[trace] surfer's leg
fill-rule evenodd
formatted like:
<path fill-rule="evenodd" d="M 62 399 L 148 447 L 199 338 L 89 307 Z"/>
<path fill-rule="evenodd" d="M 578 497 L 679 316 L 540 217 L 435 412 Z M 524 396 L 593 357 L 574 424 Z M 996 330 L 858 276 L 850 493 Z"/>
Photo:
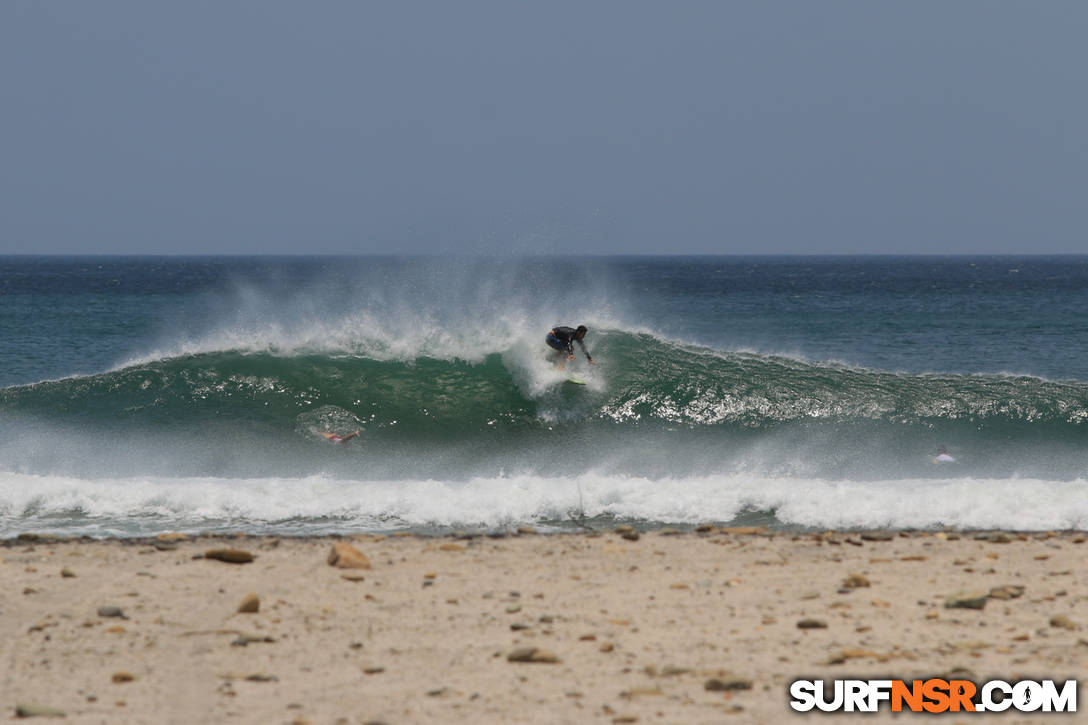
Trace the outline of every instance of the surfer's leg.
<path fill-rule="evenodd" d="M 562 362 L 565 357 L 565 349 L 561 341 L 550 333 L 545 339 L 546 344 L 552 349 L 547 358 L 554 364 L 562 366 Z"/>

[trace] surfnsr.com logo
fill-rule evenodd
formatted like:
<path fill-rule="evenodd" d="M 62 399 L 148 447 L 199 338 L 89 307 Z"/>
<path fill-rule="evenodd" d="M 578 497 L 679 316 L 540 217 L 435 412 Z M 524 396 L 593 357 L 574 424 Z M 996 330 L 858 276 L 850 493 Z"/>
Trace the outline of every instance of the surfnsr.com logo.
<path fill-rule="evenodd" d="M 822 680 L 796 680 L 789 687 L 790 705 L 794 711 L 807 712 L 815 709 L 826 712 L 876 712 L 886 703 L 892 712 L 1002 712 L 1011 708 L 1021 712 L 1077 712 L 1077 680 L 1067 680 L 1060 685 L 1053 680 L 1007 682 L 1000 680 L 991 680 L 979 686 L 969 680 L 949 680 L 933 678 L 926 680 L 834 680 L 831 688 Z"/>

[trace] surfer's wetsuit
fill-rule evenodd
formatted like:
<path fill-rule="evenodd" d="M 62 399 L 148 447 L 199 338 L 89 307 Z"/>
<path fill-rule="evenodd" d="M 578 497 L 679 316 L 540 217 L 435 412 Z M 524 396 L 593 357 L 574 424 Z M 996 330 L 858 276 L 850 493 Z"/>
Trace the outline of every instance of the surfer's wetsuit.
<path fill-rule="evenodd" d="M 576 337 L 577 330 L 573 328 L 565 326 L 556 326 L 546 335 L 546 342 L 549 346 L 557 351 L 565 353 L 572 357 L 574 353 L 573 345 L 576 341 L 583 353 L 591 363 L 592 359 L 581 340 Z"/>

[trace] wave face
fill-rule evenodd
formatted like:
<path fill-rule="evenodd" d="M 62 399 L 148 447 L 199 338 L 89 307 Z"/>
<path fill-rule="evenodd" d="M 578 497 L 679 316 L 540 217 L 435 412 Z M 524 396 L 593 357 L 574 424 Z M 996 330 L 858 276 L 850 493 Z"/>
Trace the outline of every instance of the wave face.
<path fill-rule="evenodd" d="M 364 479 L 461 480 L 503 472 L 538 475 L 575 475 L 590 469 L 610 475 L 669 477 L 735 473 L 877 480 L 928 476 L 939 472 L 928 460 L 939 444 L 956 451 L 959 468 L 981 477 L 1021 476 L 1065 480 L 1083 474 L 1088 458 L 1084 443 L 1088 422 L 1088 384 L 1019 376 L 892 373 L 748 353 L 724 353 L 643 334 L 604 329 L 594 336 L 598 366 L 559 371 L 530 340 L 476 362 L 451 359 L 382 360 L 346 355 L 243 353 L 202 353 L 148 362 L 105 373 L 2 389 L 0 407 L 24 424 L 7 432 L 0 454 L 20 470 L 64 474 L 270 477 L 324 474 Z M 360 431 L 359 440 L 331 447 L 321 433 Z M 584 387 L 566 383 L 568 371 L 585 379 Z"/>
<path fill-rule="evenodd" d="M 743 521 L 790 527 L 938 526 L 1037 528 L 1083 527 L 1088 521 L 1088 499 L 1081 493 L 1088 466 L 1088 382 L 1008 373 L 897 371 L 709 343 L 678 316 L 653 325 L 631 324 L 616 301 L 642 287 L 608 269 L 532 264 L 506 279 L 509 265 L 454 268 L 392 260 L 358 280 L 315 283 L 313 270 L 304 268 L 285 284 L 283 268 L 244 284 L 187 286 L 170 301 L 171 317 L 137 334 L 123 332 L 161 285 L 137 295 L 128 312 L 103 321 L 133 338 L 102 371 L 0 387 L 0 532 L 40 528 L 119 534 L 175 528 L 313 532 L 487 525 L 532 521 L 566 525 L 588 518 L 672 523 Z M 580 357 L 565 371 L 555 367 L 542 340 L 548 326 L 559 321 L 587 322 L 594 367 Z M 707 292 L 666 265 L 653 299 L 659 315 L 680 297 Z M 557 281 L 589 290 L 579 307 L 564 310 L 549 300 Z M 957 462 L 934 466 L 936 447 L 948 446 Z M 358 438 L 334 445 L 321 434 L 357 431 Z M 705 315 L 722 304 L 715 299 L 694 313 Z M 685 332 L 686 341 L 654 329 Z M 110 290 L 85 293 L 113 300 Z M 860 358 L 861 346 L 840 357 Z"/>

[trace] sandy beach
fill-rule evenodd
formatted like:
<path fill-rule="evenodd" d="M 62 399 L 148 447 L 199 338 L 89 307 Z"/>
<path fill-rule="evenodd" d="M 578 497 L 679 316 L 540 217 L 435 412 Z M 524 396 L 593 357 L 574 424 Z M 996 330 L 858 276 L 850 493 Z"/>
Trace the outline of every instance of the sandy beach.
<path fill-rule="evenodd" d="M 929 717 L 912 714 L 798 714 L 789 708 L 788 684 L 795 679 L 891 676 L 904 679 L 945 675 L 967 680 L 1082 679 L 1088 676 L 1088 593 L 1082 566 L 1086 536 L 1080 533 L 920 532 L 793 534 L 702 526 L 700 531 L 612 531 L 544 536 L 533 532 L 436 538 L 409 536 L 331 538 L 189 537 L 176 534 L 141 540 L 62 540 L 28 535 L 0 546 L 0 701 L 6 718 L 22 713 L 83 723 L 777 723 L 815 718 L 819 722 L 900 722 Z M 1078 715 L 1010 713 L 946 715 L 943 722 L 1076 722 Z M 206 556 L 215 550 L 245 552 L 242 564 Z M 948 606 L 959 592 L 963 607 Z"/>

